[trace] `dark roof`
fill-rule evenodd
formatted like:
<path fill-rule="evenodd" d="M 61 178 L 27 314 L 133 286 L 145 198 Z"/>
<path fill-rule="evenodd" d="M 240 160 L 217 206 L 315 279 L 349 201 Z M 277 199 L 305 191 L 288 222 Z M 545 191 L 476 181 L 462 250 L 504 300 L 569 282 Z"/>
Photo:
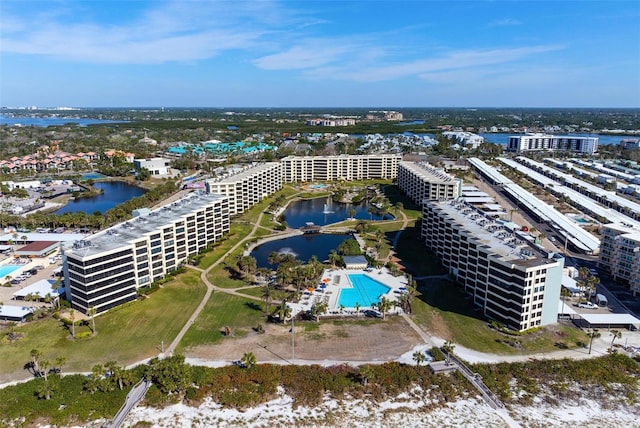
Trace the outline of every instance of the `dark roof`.
<path fill-rule="evenodd" d="M 59 245 L 59 241 L 38 241 L 29 244 L 23 247 L 16 251 L 23 252 L 27 251 L 35 252 L 39 252 L 49 248 L 55 245 Z"/>

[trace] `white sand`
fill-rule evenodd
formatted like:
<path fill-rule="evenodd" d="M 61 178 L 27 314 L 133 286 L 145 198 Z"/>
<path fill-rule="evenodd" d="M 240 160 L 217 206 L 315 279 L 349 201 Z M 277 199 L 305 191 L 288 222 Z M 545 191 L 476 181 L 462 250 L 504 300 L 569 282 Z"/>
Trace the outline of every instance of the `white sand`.
<path fill-rule="evenodd" d="M 223 408 L 209 399 L 197 408 L 179 404 L 160 409 L 141 407 L 134 409 L 126 420 L 124 426 L 129 427 L 143 421 L 149 423 L 154 427 L 290 427 L 294 426 L 317 427 L 351 427 L 356 426 L 379 427 L 467 427 L 471 428 L 486 427 L 564 427 L 573 425 L 584 427 L 638 427 L 638 405 L 623 409 L 604 409 L 593 400 L 584 400 L 569 405 L 555 406 L 540 402 L 530 406 L 513 406 L 510 411 L 497 412 L 479 399 L 465 399 L 431 408 L 429 402 L 423 401 L 421 391 L 415 390 L 410 394 L 400 394 L 395 399 L 377 403 L 362 399 L 351 399 L 339 401 L 327 397 L 314 408 L 301 406 L 293 409 L 293 400 L 280 389 L 277 398 L 262 405 L 243 411 Z"/>

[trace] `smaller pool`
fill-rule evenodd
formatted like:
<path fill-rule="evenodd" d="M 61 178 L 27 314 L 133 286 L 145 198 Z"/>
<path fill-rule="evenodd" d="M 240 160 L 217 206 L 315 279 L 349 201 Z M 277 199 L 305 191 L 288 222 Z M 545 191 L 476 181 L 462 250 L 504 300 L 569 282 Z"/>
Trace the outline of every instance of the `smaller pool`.
<path fill-rule="evenodd" d="M 341 289 L 337 305 L 342 305 L 346 308 L 352 308 L 359 304 L 361 308 L 365 309 L 379 302 L 381 296 L 388 293 L 391 288 L 379 282 L 364 274 L 349 274 L 348 277 L 353 288 L 345 288 Z"/>
<path fill-rule="evenodd" d="M 23 266 L 19 265 L 3 265 L 5 266 L 0 266 L 0 278 L 10 274 L 21 267 Z"/>
<path fill-rule="evenodd" d="M 323 189 L 327 187 L 327 185 L 323 184 L 313 184 L 315 185 L 311 185 L 310 188 L 315 189 Z"/>
<path fill-rule="evenodd" d="M 589 223 L 591 222 L 581 217 L 575 217 L 574 220 L 578 223 L 584 224 Z"/>

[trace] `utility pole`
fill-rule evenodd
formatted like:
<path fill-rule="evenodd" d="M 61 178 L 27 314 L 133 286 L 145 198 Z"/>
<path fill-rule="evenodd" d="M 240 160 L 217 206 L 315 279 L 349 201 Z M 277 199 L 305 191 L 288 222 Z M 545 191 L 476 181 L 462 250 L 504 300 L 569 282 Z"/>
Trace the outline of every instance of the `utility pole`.
<path fill-rule="evenodd" d="M 295 338 L 294 321 L 294 317 L 292 314 L 291 320 L 291 324 L 292 344 L 292 363 L 295 364 Z"/>

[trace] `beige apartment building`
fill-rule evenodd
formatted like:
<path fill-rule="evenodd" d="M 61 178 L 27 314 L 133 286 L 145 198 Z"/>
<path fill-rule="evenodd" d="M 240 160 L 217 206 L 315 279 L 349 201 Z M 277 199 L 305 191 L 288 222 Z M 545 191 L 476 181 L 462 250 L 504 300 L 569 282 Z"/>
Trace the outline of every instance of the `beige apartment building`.
<path fill-rule="evenodd" d="M 525 235 L 510 230 L 494 219 L 461 200 L 441 201 L 425 201 L 423 206 L 422 239 L 435 254 L 486 317 L 500 322 L 512 329 L 520 331 L 555 323 L 558 313 L 564 258 L 554 253 L 550 253 L 529 241 Z"/>
<path fill-rule="evenodd" d="M 403 156 L 395 154 L 378 154 L 376 155 L 348 155 L 326 156 L 291 156 L 280 159 L 283 166 L 283 182 L 296 182 L 356 180 L 369 179 L 395 179 L 398 171 L 398 165 Z"/>
<path fill-rule="evenodd" d="M 232 171 L 227 175 L 222 177 L 207 180 L 205 185 L 207 193 L 224 195 L 229 198 L 229 214 L 233 215 L 241 213 L 282 188 L 282 164 L 278 162 L 271 162 L 253 165 L 240 169 Z"/>
<path fill-rule="evenodd" d="M 399 188 L 417 205 L 421 205 L 424 200 L 434 200 L 455 199 L 461 195 L 462 180 L 453 177 L 447 174 L 441 169 L 436 168 L 428 163 L 424 162 L 417 163 L 413 162 L 401 161 L 398 166 L 397 183 Z"/>

